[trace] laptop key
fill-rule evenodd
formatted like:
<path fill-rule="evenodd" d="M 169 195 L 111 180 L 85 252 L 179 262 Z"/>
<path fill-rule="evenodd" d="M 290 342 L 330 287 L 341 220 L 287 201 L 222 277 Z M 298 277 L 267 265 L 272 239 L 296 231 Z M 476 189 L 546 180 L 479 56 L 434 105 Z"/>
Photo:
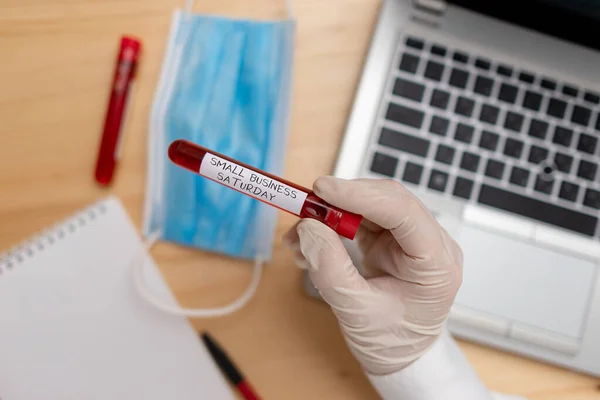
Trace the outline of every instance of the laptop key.
<path fill-rule="evenodd" d="M 445 56 L 447 51 L 446 48 L 440 45 L 432 45 L 430 51 L 432 54 L 437 55 L 443 57 Z"/>
<path fill-rule="evenodd" d="M 507 103 L 514 104 L 515 101 L 518 93 L 518 88 L 515 86 L 510 84 L 504 83 L 500 86 L 500 91 L 498 96 L 499 100 L 500 100 Z"/>
<path fill-rule="evenodd" d="M 488 96 L 491 94 L 493 87 L 494 83 L 493 79 L 489 78 L 479 75 L 476 79 L 474 88 L 474 92 L 481 95 Z"/>
<path fill-rule="evenodd" d="M 596 93 L 590 92 L 586 92 L 584 96 L 584 100 L 590 103 L 595 104 L 600 104 L 600 95 Z"/>
<path fill-rule="evenodd" d="M 579 137 L 579 140 L 577 148 L 580 151 L 590 154 L 594 154 L 595 152 L 596 147 L 597 143 L 597 139 L 596 137 L 581 133 Z"/>
<path fill-rule="evenodd" d="M 546 194 L 551 194 L 553 189 L 554 184 L 554 180 L 550 179 L 548 179 L 539 175 L 538 175 L 535 182 L 534 189 L 538 192 Z"/>
<path fill-rule="evenodd" d="M 421 84 L 400 78 L 397 78 L 394 85 L 393 90 L 394 95 L 402 97 L 419 102 L 422 100 L 424 93 L 426 87 Z"/>
<path fill-rule="evenodd" d="M 559 144 L 566 147 L 569 147 L 572 139 L 573 133 L 573 131 L 567 128 L 559 126 L 558 125 L 555 129 L 553 139 L 552 138 L 553 143 Z"/>
<path fill-rule="evenodd" d="M 485 175 L 492 178 L 498 179 L 501 180 L 504 172 L 505 164 L 499 161 L 493 159 L 489 159 L 486 166 L 485 171 Z"/>
<path fill-rule="evenodd" d="M 497 68 L 497 73 L 500 75 L 507 77 L 511 77 L 513 73 L 513 69 L 511 67 L 504 65 L 499 65 Z"/>
<path fill-rule="evenodd" d="M 445 118 L 437 116 L 433 116 L 430 124 L 429 131 L 434 134 L 441 136 L 445 136 L 446 135 L 449 124 L 449 120 Z"/>
<path fill-rule="evenodd" d="M 584 160 L 581 160 L 577 171 L 577 175 L 578 177 L 592 181 L 594 181 L 598 167 L 595 163 Z"/>
<path fill-rule="evenodd" d="M 415 49 L 422 50 L 424 46 L 424 41 L 420 39 L 413 37 L 408 37 L 406 40 L 406 46 L 411 47 Z"/>
<path fill-rule="evenodd" d="M 543 88 L 550 90 L 555 90 L 557 85 L 555 81 L 551 80 L 546 78 L 547 79 L 542 79 L 540 85 Z"/>
<path fill-rule="evenodd" d="M 405 165 L 404 171 L 402 176 L 402 180 L 414 184 L 419 184 L 422 176 L 423 170 L 422 166 L 412 162 L 407 162 Z"/>
<path fill-rule="evenodd" d="M 399 132 L 386 128 L 382 128 L 379 140 L 379 144 L 405 152 L 422 157 L 426 157 L 429 149 L 430 144 L 429 140 Z"/>
<path fill-rule="evenodd" d="M 425 77 L 431 80 L 438 81 L 440 81 L 442 77 L 444 70 L 444 65 L 438 62 L 433 61 L 429 61 L 426 66 L 424 74 Z"/>
<path fill-rule="evenodd" d="M 536 92 L 531 91 L 527 90 L 524 97 L 523 103 L 523 107 L 534 111 L 538 111 L 540 108 L 542 100 L 542 95 Z"/>
<path fill-rule="evenodd" d="M 447 92 L 439 89 L 435 89 L 432 94 L 431 100 L 430 103 L 431 106 L 437 108 L 444 110 L 447 108 L 449 102 L 450 94 Z"/>
<path fill-rule="evenodd" d="M 573 183 L 564 181 L 561 185 L 559 193 L 559 197 L 566 200 L 573 202 L 575 202 L 576 201 L 579 190 L 579 186 Z"/>
<path fill-rule="evenodd" d="M 576 97 L 578 96 L 578 92 L 577 88 L 574 87 L 569 85 L 563 85 L 562 91 L 563 93 L 564 94 L 571 97 Z"/>
<path fill-rule="evenodd" d="M 480 121 L 495 125 L 497 121 L 499 112 L 499 108 L 498 107 L 487 104 L 483 104 L 480 111 L 479 118 Z"/>
<path fill-rule="evenodd" d="M 593 189 L 588 188 L 585 193 L 583 204 L 587 206 L 596 209 L 600 209 L 600 192 Z"/>
<path fill-rule="evenodd" d="M 440 171 L 436 169 L 433 169 L 430 174 L 428 185 L 429 188 L 437 191 L 444 192 L 446 188 L 448 180 L 448 174 L 444 172 Z"/>
<path fill-rule="evenodd" d="M 474 127 L 463 123 L 458 123 L 456 127 L 455 132 L 454 139 L 460 142 L 470 144 L 472 139 L 474 135 Z"/>
<path fill-rule="evenodd" d="M 478 199 L 478 203 L 526 217 L 545 223 L 576 232 L 589 236 L 594 236 L 597 223 L 597 218 L 569 209 L 511 192 L 485 184 L 483 184 L 480 189 Z M 600 192 L 598 197 L 600 206 Z"/>
<path fill-rule="evenodd" d="M 528 159 L 529 162 L 537 165 L 544 161 L 548 158 L 549 151 L 545 148 L 539 147 L 534 145 L 532 146 L 531 146 L 529 154 Z"/>
<path fill-rule="evenodd" d="M 454 60 L 460 63 L 467 63 L 468 61 L 468 55 L 464 53 L 457 51 L 455 53 L 454 51 L 453 58 Z"/>
<path fill-rule="evenodd" d="M 520 141 L 515 139 L 509 138 L 507 138 L 505 144 L 504 150 L 504 154 L 510 157 L 517 158 L 517 159 L 521 157 L 522 152 L 524 144 Z"/>
<path fill-rule="evenodd" d="M 574 158 L 570 156 L 562 153 L 557 152 L 554 159 L 554 163 L 558 170 L 563 172 L 568 174 L 570 170 L 572 165 L 573 159 Z"/>
<path fill-rule="evenodd" d="M 398 163 L 398 159 L 396 158 L 382 153 L 376 152 L 373 157 L 370 169 L 373 172 L 390 177 L 394 177 Z"/>
<path fill-rule="evenodd" d="M 538 138 L 543 139 L 545 138 L 548 127 L 548 123 L 537 119 L 532 119 L 530 125 L 528 133 L 530 136 Z"/>
<path fill-rule="evenodd" d="M 477 155 L 473 153 L 468 152 L 464 152 L 462 156 L 460 164 L 460 168 L 468 171 L 475 172 L 477 171 L 479 164 L 480 160 L 480 156 Z"/>
<path fill-rule="evenodd" d="M 483 70 L 489 70 L 491 66 L 491 65 L 490 61 L 485 59 L 479 58 L 478 57 L 475 61 L 475 67 L 476 67 Z"/>
<path fill-rule="evenodd" d="M 504 125 L 505 128 L 516 132 L 520 132 L 523 124 L 524 119 L 523 115 L 520 114 L 515 112 L 509 111 L 508 111 L 505 118 Z"/>
<path fill-rule="evenodd" d="M 517 186 L 526 187 L 528 182 L 529 177 L 529 173 L 530 172 L 525 169 L 515 166 L 514 165 L 511 172 L 510 179 L 509 179 L 511 183 L 517 185 Z"/>
<path fill-rule="evenodd" d="M 420 59 L 419 57 L 408 53 L 404 53 L 401 59 L 401 61 L 399 67 L 400 70 L 404 71 L 415 74 L 417 70 L 419 65 Z"/>
<path fill-rule="evenodd" d="M 479 145 L 479 147 L 492 151 L 495 151 L 496 148 L 499 140 L 499 135 L 489 131 L 482 131 L 480 138 Z"/>
<path fill-rule="evenodd" d="M 556 98 L 551 98 L 548 105 L 547 112 L 548 115 L 561 119 L 564 117 L 565 112 L 567 104 L 565 101 L 560 100 Z"/>
<path fill-rule="evenodd" d="M 468 77 L 469 79 L 469 74 L 467 71 L 457 68 L 453 68 L 450 78 L 449 84 L 452 86 L 464 89 L 467 85 Z"/>
<path fill-rule="evenodd" d="M 576 124 L 586 127 L 588 126 L 591 115 L 591 111 L 589 108 L 577 105 L 575 105 L 571 117 L 571 121 Z"/>
<path fill-rule="evenodd" d="M 472 180 L 462 177 L 457 177 L 455 183 L 453 191 L 453 196 L 465 199 L 470 199 L 474 183 Z"/>
<path fill-rule="evenodd" d="M 437 150 L 435 157 L 435 160 L 442 163 L 450 165 L 452 164 L 455 153 L 455 149 L 451 147 L 441 144 L 439 144 Z"/>
<path fill-rule="evenodd" d="M 389 103 L 386 113 L 386 119 L 413 127 L 419 129 L 421 126 L 423 121 L 424 115 L 422 111 L 394 103 Z"/>
<path fill-rule="evenodd" d="M 595 127 L 596 130 L 600 131 L 600 112 L 598 112 L 596 116 L 596 120 Z"/>
<path fill-rule="evenodd" d="M 465 97 L 461 96 L 460 95 L 457 100 L 455 108 L 455 113 L 468 117 L 470 117 L 472 113 L 474 106 L 474 101 Z"/>
<path fill-rule="evenodd" d="M 533 83 L 534 81 L 534 75 L 530 73 L 526 72 L 521 72 L 518 77 L 520 81 L 527 83 Z"/>

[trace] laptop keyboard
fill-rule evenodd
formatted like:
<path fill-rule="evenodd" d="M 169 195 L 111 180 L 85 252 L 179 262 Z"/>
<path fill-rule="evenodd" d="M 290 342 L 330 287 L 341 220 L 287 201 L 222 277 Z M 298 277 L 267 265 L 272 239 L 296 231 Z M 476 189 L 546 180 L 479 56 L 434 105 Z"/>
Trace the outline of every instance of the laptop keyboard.
<path fill-rule="evenodd" d="M 527 217 L 581 234 L 595 237 L 600 207 L 600 172 L 598 168 L 600 125 L 600 95 L 577 86 L 466 52 L 411 36 L 402 39 L 381 113 L 382 117 L 369 167 L 373 173 L 389 177 L 464 201 L 477 203 Z"/>

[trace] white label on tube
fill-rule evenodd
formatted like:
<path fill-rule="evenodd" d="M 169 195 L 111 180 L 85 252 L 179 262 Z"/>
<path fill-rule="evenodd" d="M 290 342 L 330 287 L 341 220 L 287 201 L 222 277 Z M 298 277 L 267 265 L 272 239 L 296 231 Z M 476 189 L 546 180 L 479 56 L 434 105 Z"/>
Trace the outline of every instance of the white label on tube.
<path fill-rule="evenodd" d="M 297 215 L 299 215 L 308 193 L 294 188 L 281 182 L 222 158 L 212 154 L 207 153 L 203 159 L 200 168 L 199 173 L 204 176 L 224 185 L 237 190 L 245 194 L 268 203 Z"/>

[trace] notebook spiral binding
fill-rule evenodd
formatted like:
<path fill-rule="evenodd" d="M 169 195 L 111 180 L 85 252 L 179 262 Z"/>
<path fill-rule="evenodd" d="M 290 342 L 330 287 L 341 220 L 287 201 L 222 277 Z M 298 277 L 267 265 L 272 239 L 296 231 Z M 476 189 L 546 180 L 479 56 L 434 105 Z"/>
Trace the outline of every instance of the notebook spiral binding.
<path fill-rule="evenodd" d="M 99 216 L 106 213 L 105 199 L 77 211 L 67 218 L 32 236 L 27 240 L 0 254 L 0 277 L 4 274 L 31 258 L 37 254 L 52 246 L 57 242 L 65 238 L 66 236 L 84 228 L 95 220 Z"/>

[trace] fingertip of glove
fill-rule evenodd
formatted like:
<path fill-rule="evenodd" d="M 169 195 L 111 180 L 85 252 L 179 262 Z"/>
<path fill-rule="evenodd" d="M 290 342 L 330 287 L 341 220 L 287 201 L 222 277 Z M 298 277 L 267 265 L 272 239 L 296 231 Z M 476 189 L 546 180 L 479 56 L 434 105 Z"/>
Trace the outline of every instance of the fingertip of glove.
<path fill-rule="evenodd" d="M 308 262 L 306 258 L 300 255 L 295 255 L 294 258 L 294 262 L 296 266 L 300 269 L 305 270 L 315 270 L 313 266 Z"/>
<path fill-rule="evenodd" d="M 297 224 L 296 230 L 301 239 L 303 234 L 305 235 L 309 231 L 319 232 L 322 228 L 328 228 L 324 224 L 314 219 L 310 218 L 304 218 Z"/>
<path fill-rule="evenodd" d="M 318 177 L 315 181 L 313 185 L 313 189 L 316 194 L 320 196 L 330 193 L 334 192 L 339 183 L 342 179 L 329 175 Z"/>
<path fill-rule="evenodd" d="M 335 239 L 339 239 L 339 235 L 333 230 L 320 221 L 310 218 L 304 218 L 298 225 L 296 229 L 298 235 L 301 242 L 309 240 L 313 241 L 318 239 L 323 240 L 327 242 L 331 242 Z"/>

